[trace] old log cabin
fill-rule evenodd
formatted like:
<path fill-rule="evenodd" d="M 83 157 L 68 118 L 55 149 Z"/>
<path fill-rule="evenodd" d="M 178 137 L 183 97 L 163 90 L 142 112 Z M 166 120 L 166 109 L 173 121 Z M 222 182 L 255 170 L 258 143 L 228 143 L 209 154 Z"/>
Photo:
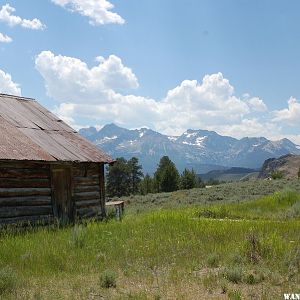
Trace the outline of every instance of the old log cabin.
<path fill-rule="evenodd" d="M 0 225 L 4 224 L 28 222 L 46 222 L 57 219 L 67 223 L 81 218 L 88 217 L 102 218 L 105 214 L 104 183 L 104 164 L 113 162 L 111 158 L 81 136 L 77 132 L 39 104 L 33 99 L 0 94 Z"/>

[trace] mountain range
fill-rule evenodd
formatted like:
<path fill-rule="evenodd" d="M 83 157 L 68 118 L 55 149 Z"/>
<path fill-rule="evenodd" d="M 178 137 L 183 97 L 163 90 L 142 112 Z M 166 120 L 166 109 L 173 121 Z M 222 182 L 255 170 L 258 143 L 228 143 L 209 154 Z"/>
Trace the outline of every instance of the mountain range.
<path fill-rule="evenodd" d="M 300 154 L 300 147 L 289 140 L 285 138 L 277 141 L 272 141 L 262 137 L 247 137 L 240 139 L 220 135 L 214 131 L 189 129 L 180 136 L 170 136 L 145 128 L 131 130 L 120 127 L 114 124 L 109 124 L 98 130 L 94 127 L 84 128 L 80 129 L 79 133 L 91 141 L 103 150 L 115 158 L 120 157 L 124 157 L 128 159 L 134 156 L 138 157 L 143 167 L 144 173 L 154 173 L 161 157 L 167 154 L 181 172 L 185 167 L 192 168 L 198 173 L 204 173 L 214 170 L 224 170 L 233 167 L 241 167 L 255 169 L 259 169 L 267 158 L 278 157 L 288 154 Z"/>

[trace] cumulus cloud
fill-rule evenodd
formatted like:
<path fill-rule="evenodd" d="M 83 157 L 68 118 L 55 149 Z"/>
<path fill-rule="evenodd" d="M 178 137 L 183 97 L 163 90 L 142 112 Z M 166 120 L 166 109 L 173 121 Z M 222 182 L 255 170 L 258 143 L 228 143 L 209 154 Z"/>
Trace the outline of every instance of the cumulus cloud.
<path fill-rule="evenodd" d="M 161 126 L 163 130 L 169 133 L 176 131 L 178 133 L 190 127 L 198 128 L 202 128 L 214 125 L 233 124 L 240 121 L 244 116 L 250 112 L 249 106 L 245 102 L 234 95 L 234 89 L 226 78 L 220 73 L 209 75 L 205 75 L 201 83 L 195 80 L 185 80 L 178 86 L 168 92 L 166 97 L 162 100 L 161 104 L 164 105 L 164 111 L 169 113 L 165 120 L 161 120 Z"/>
<path fill-rule="evenodd" d="M 8 43 L 12 42 L 12 38 L 4 34 L 3 35 L 0 31 L 0 42 L 4 43 Z"/>
<path fill-rule="evenodd" d="M 52 2 L 59 6 L 64 7 L 72 11 L 77 12 L 82 15 L 87 17 L 90 19 L 89 23 L 93 25 L 101 25 L 113 23 L 120 24 L 124 24 L 125 20 L 118 14 L 111 11 L 115 6 L 107 0 L 52 0 Z"/>
<path fill-rule="evenodd" d="M 35 18 L 31 20 L 27 19 L 23 19 L 20 17 L 12 14 L 16 11 L 14 7 L 13 7 L 8 4 L 4 4 L 6 5 L 3 5 L 0 11 L 0 21 L 4 22 L 10 26 L 19 26 L 30 29 L 37 30 L 42 30 L 46 27 L 45 26 L 39 19 Z"/>
<path fill-rule="evenodd" d="M 35 62 L 36 68 L 44 78 L 48 95 L 60 101 L 71 101 L 77 103 L 81 103 L 84 101 L 91 104 L 105 104 L 114 101 L 117 92 L 125 91 L 129 89 L 134 89 L 139 86 L 137 78 L 130 68 L 124 66 L 120 58 L 114 55 L 110 55 L 107 59 L 102 59 L 98 65 L 91 68 L 88 67 L 87 64 L 79 59 L 60 55 L 55 55 L 50 51 L 43 51 L 36 57 Z"/>
<path fill-rule="evenodd" d="M 10 74 L 6 73 L 0 69 L 0 93 L 9 94 L 11 94 L 19 96 L 21 95 L 21 90 L 18 84 L 14 82 L 13 82 L 12 78 Z"/>
<path fill-rule="evenodd" d="M 97 56 L 95 66 L 90 67 L 80 59 L 55 54 L 49 51 L 43 51 L 35 59 L 36 68 L 44 79 L 48 95 L 57 101 L 55 112 L 63 119 L 76 128 L 80 125 L 97 125 L 101 126 L 109 122 L 115 122 L 126 127 L 133 128 L 146 126 L 167 134 L 174 135 L 180 134 L 188 128 L 214 130 L 220 133 L 237 137 L 250 136 L 265 136 L 270 137 L 281 136 L 281 125 L 270 118 L 270 113 L 262 99 L 248 95 L 238 97 L 228 79 L 221 73 L 206 75 L 201 81 L 193 80 L 184 80 L 177 86 L 167 92 L 165 97 L 159 100 L 133 95 L 130 90 L 138 88 L 138 79 L 131 69 L 124 65 L 119 57 L 112 55 L 107 58 Z M 289 112 L 292 120 L 296 119 L 294 111 L 299 104 L 296 100 L 290 100 Z M 277 119 L 287 115 L 285 111 L 276 113 Z"/>
<path fill-rule="evenodd" d="M 259 136 L 259 137 L 263 136 L 268 137 L 272 139 L 277 139 L 278 137 L 277 133 L 281 129 L 277 125 L 269 121 L 263 121 L 257 118 L 243 118 L 239 123 L 233 124 L 225 124 L 222 126 L 213 126 L 212 129 L 217 131 L 221 134 L 232 136 L 240 138 L 247 136 Z"/>
<path fill-rule="evenodd" d="M 255 97 L 248 99 L 247 102 L 249 106 L 253 111 L 258 112 L 264 112 L 268 110 L 267 106 L 266 105 L 263 100 L 257 97 Z"/>
<path fill-rule="evenodd" d="M 288 108 L 283 109 L 281 110 L 277 110 L 273 112 L 274 117 L 273 120 L 275 122 L 284 122 L 290 125 L 298 125 L 299 127 L 300 113 L 300 103 L 293 97 L 291 97 L 288 101 Z"/>

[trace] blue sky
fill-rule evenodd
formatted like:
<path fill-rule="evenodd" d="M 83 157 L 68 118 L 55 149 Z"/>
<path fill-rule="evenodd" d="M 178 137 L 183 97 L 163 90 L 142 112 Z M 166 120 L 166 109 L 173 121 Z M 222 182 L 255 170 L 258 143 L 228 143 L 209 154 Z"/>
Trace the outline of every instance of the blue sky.
<path fill-rule="evenodd" d="M 287 137 L 300 144 L 299 124 L 300 112 L 300 91 L 299 87 L 300 71 L 300 1 L 232 0 L 201 1 L 197 0 L 129 0 L 41 0 L 8 0 L 0 2 L 0 92 L 19 94 L 35 98 L 76 128 L 91 125 L 101 126 L 108 122 L 114 122 L 125 127 L 132 128 L 146 126 L 168 134 L 180 134 L 188 128 L 214 130 L 220 133 L 237 137 L 250 136 L 266 136 L 273 139 Z"/>

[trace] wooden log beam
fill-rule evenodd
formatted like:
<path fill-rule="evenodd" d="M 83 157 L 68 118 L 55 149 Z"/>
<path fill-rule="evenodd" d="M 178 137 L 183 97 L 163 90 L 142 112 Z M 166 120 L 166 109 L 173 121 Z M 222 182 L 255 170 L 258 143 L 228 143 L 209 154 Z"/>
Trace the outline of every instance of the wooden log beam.
<path fill-rule="evenodd" d="M 0 198 L 0 207 L 7 206 L 34 206 L 51 205 L 51 197 L 49 196 L 44 196 L 34 197 L 30 196 L 28 197 L 16 197 Z"/>
<path fill-rule="evenodd" d="M 77 201 L 75 202 L 76 208 L 77 209 L 78 209 L 86 207 L 91 207 L 100 206 L 100 200 L 99 198 L 97 199 L 82 201 Z"/>
<path fill-rule="evenodd" d="M 92 192 L 98 192 L 98 194 L 100 190 L 98 185 L 78 185 L 80 186 L 76 186 L 74 190 L 75 193 Z"/>
<path fill-rule="evenodd" d="M 13 169 L 13 168 L 18 169 L 48 169 L 48 171 L 50 167 L 48 163 L 40 162 L 32 162 L 18 161 L 20 162 L 14 161 L 0 161 L 0 168 L 4 168 Z"/>
<path fill-rule="evenodd" d="M 0 225 L 4 225 L 15 224 L 20 225 L 28 223 L 33 224 L 37 223 L 48 224 L 52 222 L 53 222 L 53 216 L 51 215 L 44 215 L 40 216 L 39 215 L 35 216 L 25 216 L 9 218 L 0 218 Z"/>
<path fill-rule="evenodd" d="M 31 179 L 21 178 L 5 178 L 0 179 L 0 188 L 50 188 L 50 180 L 48 179 L 35 179 L 29 178 Z"/>
<path fill-rule="evenodd" d="M 19 178 L 23 179 L 28 178 L 48 178 L 50 177 L 49 172 L 47 169 L 20 169 L 2 168 L 1 166 L 0 171 L 0 178 Z"/>
<path fill-rule="evenodd" d="M 83 165 L 76 167 L 73 168 L 73 172 L 74 176 L 79 177 L 87 177 L 91 176 L 98 175 L 98 171 L 97 164 L 93 164 L 88 166 Z"/>
<path fill-rule="evenodd" d="M 80 184 L 87 185 L 92 185 L 99 184 L 99 177 L 97 176 L 90 176 L 86 177 L 74 177 L 74 183 L 76 187 L 77 183 L 79 186 Z"/>
<path fill-rule="evenodd" d="M 51 215 L 52 213 L 52 206 L 18 206 L 16 207 L 1 207 L 0 210 L 0 218 L 9 218 L 22 216 L 26 216 L 45 215 Z"/>
<path fill-rule="evenodd" d="M 51 194 L 51 189 L 49 188 L 0 188 L 0 198 L 4 197 L 29 196 L 50 196 Z"/>
<path fill-rule="evenodd" d="M 82 217 L 80 218 L 85 218 L 94 217 L 98 216 L 99 212 L 100 214 L 101 212 L 100 208 L 96 207 L 92 207 L 88 208 L 82 208 L 77 210 L 77 216 Z"/>
<path fill-rule="evenodd" d="M 83 193 L 78 193 L 74 194 L 74 197 L 75 201 L 79 201 L 90 200 L 99 199 L 100 202 L 100 196 L 99 192 L 85 192 Z"/>

